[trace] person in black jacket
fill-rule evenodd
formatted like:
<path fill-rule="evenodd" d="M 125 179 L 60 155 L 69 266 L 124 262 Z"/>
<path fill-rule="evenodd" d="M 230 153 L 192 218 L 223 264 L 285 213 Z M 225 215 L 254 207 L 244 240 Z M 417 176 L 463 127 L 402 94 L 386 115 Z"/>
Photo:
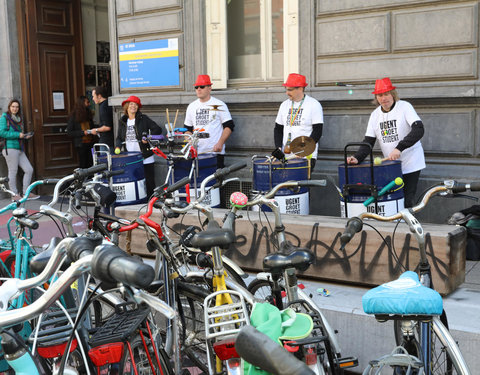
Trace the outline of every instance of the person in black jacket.
<path fill-rule="evenodd" d="M 92 91 L 92 97 L 95 103 L 99 105 L 99 126 L 92 131 L 92 134 L 99 136 L 99 143 L 106 144 L 111 149 L 108 151 L 112 152 L 114 145 L 113 120 L 113 113 L 112 108 L 108 104 L 108 92 L 105 86 L 97 86 Z"/>
<path fill-rule="evenodd" d="M 75 149 L 77 150 L 79 161 L 79 168 L 87 168 L 93 166 L 92 149 L 94 142 L 94 138 L 91 134 L 91 129 L 93 129 L 92 114 L 89 108 L 90 103 L 87 97 L 82 95 L 77 100 L 68 120 L 67 127 L 67 132 L 68 136 L 72 137 Z"/>
<path fill-rule="evenodd" d="M 158 135 L 162 133 L 162 129 L 151 119 L 146 115 L 138 111 L 142 106 L 140 99 L 135 96 L 131 96 L 121 103 L 124 110 L 124 115 L 120 118 L 116 143 L 116 149 L 122 149 L 124 145 L 127 151 L 140 151 L 144 159 L 143 163 L 144 167 L 147 193 L 147 197 L 151 196 L 156 185 L 154 175 L 154 158 L 153 153 L 150 149 L 147 141 L 142 140 L 142 135 L 147 134 Z"/>

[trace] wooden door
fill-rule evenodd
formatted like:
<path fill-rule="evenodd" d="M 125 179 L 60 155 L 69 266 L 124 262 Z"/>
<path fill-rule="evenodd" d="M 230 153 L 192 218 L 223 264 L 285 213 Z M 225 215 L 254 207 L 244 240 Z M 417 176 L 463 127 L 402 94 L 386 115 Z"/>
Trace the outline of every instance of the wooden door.
<path fill-rule="evenodd" d="M 77 155 L 70 137 L 66 133 L 67 120 L 77 97 L 85 93 L 84 80 L 81 11 L 80 0 L 17 0 L 17 10 L 22 83 L 22 94 L 24 114 L 27 129 L 35 131 L 33 142 L 29 141 L 29 156 L 34 167 L 37 179 L 48 177 L 60 177 L 70 173 L 78 164 Z"/>

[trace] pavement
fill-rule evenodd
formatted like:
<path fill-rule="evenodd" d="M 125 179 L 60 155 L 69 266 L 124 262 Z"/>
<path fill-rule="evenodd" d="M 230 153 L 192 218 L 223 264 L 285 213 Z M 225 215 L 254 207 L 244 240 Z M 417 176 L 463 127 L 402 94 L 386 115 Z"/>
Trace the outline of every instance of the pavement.
<path fill-rule="evenodd" d="M 362 309 L 361 298 L 368 289 L 349 285 L 317 281 L 303 280 L 307 291 L 312 295 L 314 300 L 321 308 L 330 323 L 338 332 L 338 339 L 344 356 L 356 356 L 359 360 L 359 365 L 357 373 L 361 373 L 371 359 L 378 358 L 393 349 L 394 345 L 392 322 L 379 323 L 371 316 L 365 314 Z M 480 374 L 480 365 L 476 357 L 480 351 L 480 261 L 467 261 L 465 282 L 458 287 L 454 292 L 444 298 L 444 308 L 447 313 L 450 331 L 457 342 L 467 362 L 472 374 Z M 42 218 L 40 222 L 40 228 L 34 234 L 34 244 L 39 246 L 48 242 L 52 236 L 61 235 L 61 230 L 48 218 Z M 44 196 L 39 199 L 26 202 L 23 206 L 30 212 L 38 211 L 40 205 L 50 203 L 50 197 Z M 9 213 L 0 215 L 0 238 L 5 238 L 7 234 L 6 223 L 10 217 Z M 75 227 L 80 232 L 85 230 L 86 224 L 81 217 L 75 217 Z M 8 199 L 2 198 L 0 202 L 0 207 L 4 207 L 12 202 Z M 327 297 L 318 291 L 326 288 L 331 294 Z"/>

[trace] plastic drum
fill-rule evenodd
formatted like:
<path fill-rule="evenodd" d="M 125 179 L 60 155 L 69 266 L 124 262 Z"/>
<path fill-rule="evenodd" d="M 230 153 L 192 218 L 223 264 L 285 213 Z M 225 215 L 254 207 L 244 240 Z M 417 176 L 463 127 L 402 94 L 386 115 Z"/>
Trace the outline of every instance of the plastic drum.
<path fill-rule="evenodd" d="M 207 153 L 198 156 L 198 167 L 196 179 L 198 194 L 194 188 L 194 176 L 192 175 L 190 186 L 190 195 L 192 199 L 200 195 L 200 185 L 205 178 L 216 172 L 217 168 L 217 155 L 213 153 Z M 179 159 L 174 161 L 174 178 L 175 182 L 180 180 L 185 177 L 189 176 L 192 168 L 192 160 Z M 202 203 L 203 203 L 212 207 L 219 207 L 220 203 L 220 188 L 209 190 L 209 191 Z M 213 180 L 206 186 L 211 186 L 217 181 Z M 181 193 L 185 193 L 185 189 L 181 189 Z"/>
<path fill-rule="evenodd" d="M 378 191 L 398 177 L 402 177 L 401 165 L 401 161 L 385 161 L 380 165 L 373 165 L 373 179 Z M 404 199 L 403 188 L 396 186 L 394 190 L 378 198 L 378 215 L 387 216 L 393 215 L 404 208 Z M 356 216 L 363 212 L 375 212 L 375 203 L 372 203 L 366 207 L 363 204 L 371 195 L 369 190 L 351 188 L 349 192 L 347 207 L 347 211 L 348 217 Z M 371 184 L 371 163 L 366 161 L 356 165 L 347 165 L 348 181 L 348 185 L 357 184 Z M 343 163 L 338 166 L 339 185 L 342 189 L 346 183 L 345 166 Z M 341 208 L 341 216 L 346 218 L 345 211 L 345 202 L 343 196 L 340 200 Z"/>
<path fill-rule="evenodd" d="M 124 152 L 117 155 L 111 155 L 112 161 L 112 170 L 124 170 L 123 174 L 113 176 L 113 184 L 112 189 L 117 195 L 115 206 L 127 205 L 144 203 L 146 200 L 146 189 L 143 162 L 143 155 L 139 152 Z M 106 163 L 106 157 L 99 157 L 99 163 Z"/>
<path fill-rule="evenodd" d="M 253 192 L 257 191 L 263 193 L 270 191 L 274 187 L 282 182 L 308 180 L 308 160 L 301 158 L 289 159 L 288 162 L 283 164 L 279 161 L 271 162 L 265 158 L 261 158 L 253 161 Z M 289 189 L 280 189 L 275 196 L 275 200 L 279 203 L 281 213 L 309 215 L 309 189 L 303 186 L 298 192 L 293 192 Z"/>

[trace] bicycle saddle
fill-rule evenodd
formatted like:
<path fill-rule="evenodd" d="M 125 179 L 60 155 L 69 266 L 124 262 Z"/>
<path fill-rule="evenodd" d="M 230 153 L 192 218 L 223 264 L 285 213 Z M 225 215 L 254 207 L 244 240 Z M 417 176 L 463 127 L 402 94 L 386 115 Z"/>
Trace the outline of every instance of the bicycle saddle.
<path fill-rule="evenodd" d="M 396 280 L 381 285 L 368 291 L 362 298 L 363 311 L 368 314 L 383 315 L 442 315 L 443 303 L 442 298 L 438 292 L 430 288 L 423 286 L 419 281 L 418 275 L 414 272 L 410 271 L 406 271 Z"/>
<path fill-rule="evenodd" d="M 282 273 L 285 269 L 293 267 L 299 271 L 306 271 L 314 261 L 314 254 L 309 249 L 296 247 L 289 243 L 280 247 L 280 251 L 269 255 L 265 256 L 263 260 L 263 269 L 268 272 L 275 273 Z"/>
<path fill-rule="evenodd" d="M 228 229 L 224 229 L 220 228 L 216 222 L 211 222 L 206 230 L 195 234 L 190 242 L 193 247 L 197 247 L 202 251 L 209 251 L 211 247 L 218 246 L 222 248 L 228 248 L 231 243 L 235 242 L 235 237 L 234 232 Z"/>
<path fill-rule="evenodd" d="M 55 248 L 60 242 L 63 239 L 58 237 L 53 237 L 50 241 L 46 249 L 40 253 L 36 255 L 30 260 L 29 265 L 30 269 L 33 273 L 38 274 L 42 272 L 49 260 Z M 62 271 L 69 267 L 70 262 L 65 262 L 62 266 Z"/>

